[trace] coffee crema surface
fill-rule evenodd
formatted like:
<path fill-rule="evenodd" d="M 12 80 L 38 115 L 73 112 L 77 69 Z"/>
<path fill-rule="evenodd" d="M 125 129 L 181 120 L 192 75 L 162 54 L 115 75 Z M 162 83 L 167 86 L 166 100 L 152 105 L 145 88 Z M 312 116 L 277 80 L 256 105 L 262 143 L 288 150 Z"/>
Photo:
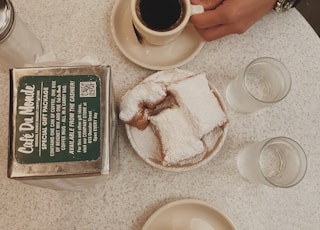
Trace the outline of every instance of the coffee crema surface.
<path fill-rule="evenodd" d="M 153 30 L 158 31 L 168 31 L 173 29 L 177 27 L 183 20 L 185 13 L 185 7 L 183 1 L 179 0 L 139 0 L 136 7 L 138 17 L 145 26 Z"/>

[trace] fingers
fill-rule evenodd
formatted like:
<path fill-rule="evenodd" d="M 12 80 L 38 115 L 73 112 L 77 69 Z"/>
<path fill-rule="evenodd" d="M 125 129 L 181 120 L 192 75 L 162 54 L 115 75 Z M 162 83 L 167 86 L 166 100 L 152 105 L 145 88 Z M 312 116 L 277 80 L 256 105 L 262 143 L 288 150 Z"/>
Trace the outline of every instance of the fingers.
<path fill-rule="evenodd" d="M 210 10 L 203 12 L 205 13 L 193 15 L 190 20 L 191 20 L 191 23 L 195 25 L 198 29 L 203 29 L 220 25 L 225 24 L 229 24 L 233 22 L 238 16 L 239 12 L 231 9 L 233 8 L 228 8 L 228 5 L 223 3 L 224 4 L 219 5 L 215 10 Z"/>
<path fill-rule="evenodd" d="M 225 24 L 227 20 L 226 20 L 224 15 L 220 15 L 219 13 L 220 12 L 216 10 L 214 11 L 205 11 L 204 13 L 200 14 L 196 14 L 191 16 L 190 20 L 193 25 L 197 28 L 199 29 L 203 29 L 211 27 L 216 26 L 223 24 Z"/>
<path fill-rule="evenodd" d="M 241 34 L 245 32 L 260 16 L 260 14 L 256 12 L 251 12 L 249 16 L 246 15 L 245 11 L 243 11 L 243 4 L 240 8 L 239 2 L 232 2 L 231 1 L 232 5 L 228 4 L 231 3 L 226 1 L 214 10 L 205 11 L 203 14 L 193 15 L 191 18 L 191 23 L 193 23 L 195 27 L 204 40 L 209 41 L 215 40 L 224 36 L 232 34 Z"/>
<path fill-rule="evenodd" d="M 191 0 L 191 2 L 190 0 L 191 4 L 201 4 L 201 0 Z"/>
<path fill-rule="evenodd" d="M 222 0 L 191 0 L 191 3 L 194 4 L 202 5 L 205 9 L 205 10 L 209 10 L 214 9 L 224 1 Z"/>
<path fill-rule="evenodd" d="M 219 25 L 221 26 L 217 26 L 206 29 L 197 29 L 201 37 L 206 41 L 210 41 L 218 39 L 230 34 L 232 34 L 229 24 L 228 26 L 224 25 Z"/>
<path fill-rule="evenodd" d="M 227 35 L 234 34 L 241 34 L 245 32 L 247 30 L 248 26 L 240 24 L 235 24 L 231 23 L 233 24 L 222 24 L 214 26 L 208 27 L 210 28 L 205 28 L 203 29 L 195 27 L 198 32 L 202 38 L 206 41 L 210 41 L 218 39 Z"/>
<path fill-rule="evenodd" d="M 204 40 L 209 41 L 217 39 L 230 34 L 242 34 L 252 25 L 258 20 L 272 10 L 275 0 L 265 0 L 261 1 L 253 0 L 240 1 L 236 0 L 225 0 L 214 9 L 208 10 L 201 14 L 193 15 L 190 20 Z M 203 3 L 210 1 L 217 1 L 215 0 L 191 0 L 194 1 L 199 1 Z"/>

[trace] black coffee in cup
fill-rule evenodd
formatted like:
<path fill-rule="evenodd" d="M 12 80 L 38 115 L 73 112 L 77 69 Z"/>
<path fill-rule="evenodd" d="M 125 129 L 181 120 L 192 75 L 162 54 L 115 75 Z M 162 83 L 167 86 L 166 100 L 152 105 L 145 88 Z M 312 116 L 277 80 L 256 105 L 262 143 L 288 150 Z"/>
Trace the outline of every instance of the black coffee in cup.
<path fill-rule="evenodd" d="M 171 30 L 178 26 L 184 18 L 185 10 L 184 2 L 181 0 L 138 0 L 136 8 L 137 14 L 143 24 L 149 28 L 153 30 L 160 31 L 166 31 Z"/>

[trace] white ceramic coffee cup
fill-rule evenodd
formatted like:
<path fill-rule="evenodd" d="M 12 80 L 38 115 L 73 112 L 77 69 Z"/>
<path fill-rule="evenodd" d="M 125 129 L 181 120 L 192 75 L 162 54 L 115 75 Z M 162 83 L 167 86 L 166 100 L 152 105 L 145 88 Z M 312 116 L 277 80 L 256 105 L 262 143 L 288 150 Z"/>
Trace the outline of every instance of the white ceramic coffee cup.
<path fill-rule="evenodd" d="M 197 14 L 204 12 L 204 9 L 202 5 L 192 5 L 189 0 L 181 0 L 183 3 L 185 8 L 184 10 L 185 12 L 184 17 L 177 26 L 170 30 L 163 31 L 159 31 L 153 30 L 144 25 L 141 21 L 137 14 L 137 5 L 140 0 L 131 0 L 131 7 L 132 21 L 136 29 L 139 33 L 142 38 L 148 42 L 153 45 L 165 45 L 173 41 L 177 38 L 187 25 L 191 16 Z"/>

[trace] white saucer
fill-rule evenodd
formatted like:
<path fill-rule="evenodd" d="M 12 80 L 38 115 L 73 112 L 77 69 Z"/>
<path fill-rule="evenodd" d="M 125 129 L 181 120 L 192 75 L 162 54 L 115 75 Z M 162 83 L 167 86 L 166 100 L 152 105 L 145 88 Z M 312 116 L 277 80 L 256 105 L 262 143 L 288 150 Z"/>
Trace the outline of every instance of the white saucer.
<path fill-rule="evenodd" d="M 135 151 L 145 162 L 154 167 L 165 171 L 176 172 L 182 172 L 192 170 L 201 166 L 205 164 L 218 154 L 223 145 L 226 138 L 229 122 L 226 122 L 221 128 L 223 132 L 220 137 L 216 140 L 214 148 L 205 154 L 201 160 L 194 163 L 190 163 L 183 165 L 178 165 L 166 166 L 162 164 L 162 159 L 160 149 L 161 149 L 160 144 L 158 139 L 154 133 L 151 127 L 149 126 L 143 130 L 140 130 L 133 126 L 126 124 L 126 132 L 131 145 Z M 171 70 L 167 70 L 159 71 L 149 76 L 143 80 L 144 82 L 148 81 L 159 82 L 170 82 L 174 80 L 180 80 L 195 74 L 191 72 L 186 70 L 176 69 Z M 209 82 L 209 85 L 212 92 L 218 99 L 223 110 L 227 117 L 227 112 L 225 104 L 221 96 L 215 87 Z"/>
<path fill-rule="evenodd" d="M 198 54 L 205 43 L 195 30 L 192 25 L 188 25 L 186 29 L 182 33 L 175 41 L 167 45 L 161 46 L 153 46 L 145 43 L 140 44 L 137 39 L 133 30 L 130 9 L 130 1 L 126 0 L 117 0 L 112 12 L 111 21 L 111 29 L 114 40 L 121 52 L 130 60 L 138 65 L 148 69 L 157 70 L 172 69 L 180 66 L 190 61 Z"/>
<path fill-rule="evenodd" d="M 230 219 L 224 214 L 212 206 L 200 200 L 188 199 L 173 202 L 166 205 L 157 210 L 146 222 L 142 228 L 142 230 L 162 230 L 166 229 L 185 230 L 194 230 L 198 229 L 205 230 L 236 230 Z"/>

